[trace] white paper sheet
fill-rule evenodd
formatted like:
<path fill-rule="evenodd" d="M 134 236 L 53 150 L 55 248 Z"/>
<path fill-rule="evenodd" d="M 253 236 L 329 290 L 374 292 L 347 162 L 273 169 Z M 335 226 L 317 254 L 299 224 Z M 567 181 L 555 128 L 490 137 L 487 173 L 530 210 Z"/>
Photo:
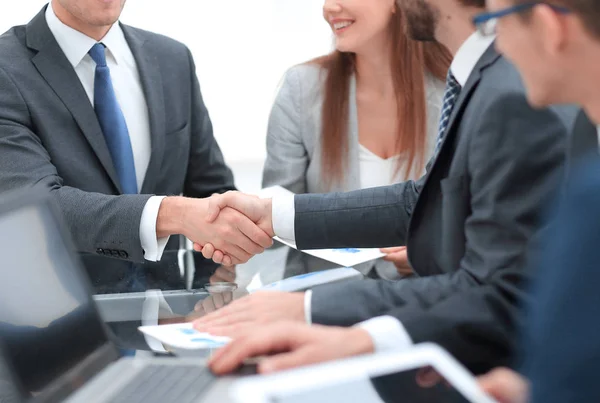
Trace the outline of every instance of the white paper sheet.
<path fill-rule="evenodd" d="M 247 289 L 250 293 L 258 291 L 282 291 L 289 292 L 302 291 L 320 285 L 355 278 L 361 278 L 362 274 L 358 271 L 352 268 L 337 268 L 328 270 L 303 274 L 288 278 L 260 287 L 248 287 Z"/>
<path fill-rule="evenodd" d="M 351 267 L 386 256 L 378 248 L 344 248 L 342 249 L 326 249 L 302 250 L 302 252 L 345 267 Z M 272 198 L 273 196 L 285 194 L 291 194 L 293 193 L 279 186 L 262 189 L 257 196 L 264 198 Z M 293 243 L 282 239 L 278 237 L 274 237 L 275 240 L 295 249 L 299 249 Z"/>
<path fill-rule="evenodd" d="M 180 324 L 163 325 L 151 326 L 142 326 L 138 328 L 143 333 L 159 341 L 165 345 L 175 348 L 192 350 L 205 349 L 217 349 L 227 344 L 231 339 L 227 337 L 213 336 L 207 333 L 201 333 L 194 329 L 192 323 L 184 323 Z"/>

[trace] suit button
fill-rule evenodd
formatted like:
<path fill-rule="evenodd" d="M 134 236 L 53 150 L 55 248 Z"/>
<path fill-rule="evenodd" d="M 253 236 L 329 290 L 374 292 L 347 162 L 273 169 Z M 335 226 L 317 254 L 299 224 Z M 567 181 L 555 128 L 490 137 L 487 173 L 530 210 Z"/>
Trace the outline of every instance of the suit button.
<path fill-rule="evenodd" d="M 120 257 L 120 255 L 118 250 L 111 250 L 111 255 L 114 257 Z"/>
<path fill-rule="evenodd" d="M 102 255 L 104 254 L 104 250 L 102 248 L 98 248 L 96 251 L 96 253 Z"/>
<path fill-rule="evenodd" d="M 127 259 L 128 257 L 128 253 L 125 251 L 121 250 L 120 252 L 119 250 L 119 256 L 124 259 Z"/>
<path fill-rule="evenodd" d="M 110 250 L 106 250 L 106 248 L 103 252 L 105 256 L 111 256 L 111 252 Z"/>

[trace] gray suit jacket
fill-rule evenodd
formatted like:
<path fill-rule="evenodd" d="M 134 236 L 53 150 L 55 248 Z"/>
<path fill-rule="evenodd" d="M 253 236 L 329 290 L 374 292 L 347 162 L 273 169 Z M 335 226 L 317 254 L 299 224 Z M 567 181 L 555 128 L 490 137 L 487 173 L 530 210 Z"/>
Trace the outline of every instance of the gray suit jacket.
<path fill-rule="evenodd" d="M 389 313 L 401 321 L 415 343 L 427 340 L 438 342 L 473 369 L 480 371 L 494 365 L 505 364 L 513 350 L 518 319 L 518 304 L 525 294 L 522 287 L 529 243 L 543 224 L 543 208 L 563 178 L 567 149 L 568 130 L 572 128 L 575 113 L 558 113 L 553 109 L 537 110 L 528 105 L 519 74 L 492 46 L 479 61 L 458 99 L 441 150 L 431 163 L 426 176 L 417 182 L 411 181 L 384 188 L 326 195 L 302 195 L 296 197 L 296 242 L 300 248 L 347 247 L 368 247 L 407 244 L 412 267 L 420 277 L 395 283 L 370 281 L 316 288 L 313 293 L 312 308 L 313 321 L 318 323 L 350 325 L 368 318 Z"/>
<path fill-rule="evenodd" d="M 318 65 L 305 64 L 293 67 L 287 73 L 279 91 L 270 115 L 267 138 L 267 157 L 263 173 L 263 188 L 278 185 L 298 194 L 309 193 L 322 193 L 336 191 L 348 191 L 361 189 L 359 159 L 359 144 L 358 121 L 356 101 L 356 80 L 352 79 L 350 85 L 349 107 L 348 152 L 345 162 L 347 170 L 343 183 L 328 186 L 323 180 L 323 171 L 321 163 L 321 126 L 323 97 L 322 92 L 325 73 Z M 436 143 L 439 119 L 445 84 L 430 76 L 426 76 L 427 123 L 427 156 L 432 154 Z M 289 249 L 286 276 L 332 268 L 335 264 Z M 365 274 L 373 267 L 373 262 L 354 267 Z M 413 172 L 411 176 L 418 179 L 424 172 Z"/>
<path fill-rule="evenodd" d="M 151 157 L 140 195 L 123 195 L 119 186 L 115 169 L 93 108 L 73 68 L 55 40 L 46 23 L 44 9 L 28 25 L 14 27 L 0 37 L 0 179 L 0 192 L 30 186 L 42 187 L 55 196 L 61 206 L 79 251 L 83 253 L 87 269 L 98 292 L 113 291 L 125 276 L 131 262 L 145 263 L 139 233 L 142 210 L 151 195 L 184 195 L 192 197 L 204 197 L 234 188 L 232 174 L 225 164 L 213 134 L 211 123 L 201 95 L 192 56 L 185 46 L 169 38 L 123 25 L 123 31 L 137 63 L 149 111 L 151 134 Z M 169 247 L 176 248 L 179 241 L 174 236 Z M 173 285 L 179 280 L 177 269 Z"/>

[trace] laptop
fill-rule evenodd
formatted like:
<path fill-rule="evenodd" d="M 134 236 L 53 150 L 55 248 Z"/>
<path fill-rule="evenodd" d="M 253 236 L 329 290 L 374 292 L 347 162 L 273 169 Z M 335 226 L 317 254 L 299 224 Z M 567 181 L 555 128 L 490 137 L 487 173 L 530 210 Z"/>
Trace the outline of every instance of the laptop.
<path fill-rule="evenodd" d="M 49 194 L 28 190 L 3 198 L 0 202 L 0 350 L 7 371 L 0 371 L 0 377 L 9 377 L 21 402 L 145 402 L 199 402 L 217 379 L 199 361 L 176 358 L 121 358 L 115 344 L 110 340 L 108 330 L 101 318 L 92 299 L 92 288 L 73 246 L 57 205 Z"/>

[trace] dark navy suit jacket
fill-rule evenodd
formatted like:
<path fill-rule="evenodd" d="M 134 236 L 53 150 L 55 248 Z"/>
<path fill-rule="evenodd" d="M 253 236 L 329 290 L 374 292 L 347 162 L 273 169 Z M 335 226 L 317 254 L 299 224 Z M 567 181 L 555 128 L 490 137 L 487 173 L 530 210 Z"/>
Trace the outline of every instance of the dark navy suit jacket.
<path fill-rule="evenodd" d="M 536 280 L 532 305 L 529 311 L 526 356 L 524 373 L 532 382 L 531 403 L 600 402 L 600 202 L 600 159 L 597 155 L 584 161 L 575 169 L 564 200 L 556 217 L 556 225 L 547 240 L 545 251 L 540 260 L 540 274 Z"/>

